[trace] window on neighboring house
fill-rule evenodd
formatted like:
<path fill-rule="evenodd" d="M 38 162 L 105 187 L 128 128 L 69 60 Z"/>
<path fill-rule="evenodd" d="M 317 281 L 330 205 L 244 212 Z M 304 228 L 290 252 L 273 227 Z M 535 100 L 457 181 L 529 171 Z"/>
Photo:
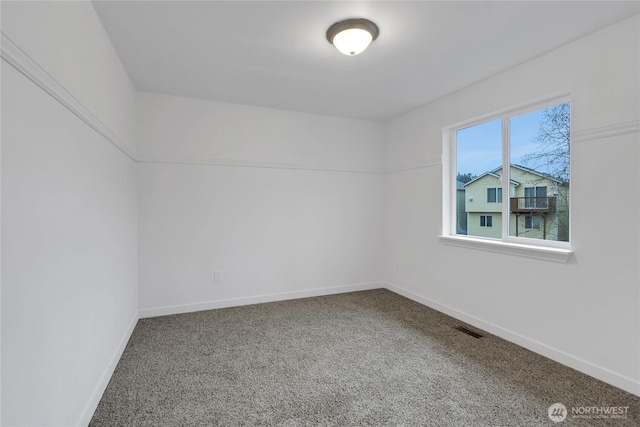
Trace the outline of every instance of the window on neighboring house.
<path fill-rule="evenodd" d="M 498 187 L 496 188 L 488 188 L 487 191 L 487 202 L 490 203 L 501 203 L 502 201 L 502 188 Z"/>
<path fill-rule="evenodd" d="M 493 219 L 492 215 L 481 215 L 480 218 L 480 226 L 483 227 L 492 227 L 492 219 Z"/>
<path fill-rule="evenodd" d="M 451 129 L 451 177 L 448 186 L 453 190 L 445 197 L 452 202 L 445 207 L 447 213 L 445 222 L 451 235 L 470 236 L 552 247 L 568 248 L 569 236 L 570 158 L 570 105 L 567 99 L 557 99 L 480 120 Z M 498 223 L 501 227 L 489 235 L 480 227 L 492 227 L 493 216 L 497 216 Z M 501 204 L 493 206 L 502 211 L 486 215 L 479 214 L 487 211 L 487 204 Z M 479 215 L 479 223 L 472 224 L 467 221 L 474 214 Z M 465 235 L 457 231 L 462 229 L 460 221 L 465 216 Z M 502 203 L 504 195 L 508 195 L 507 203 Z M 486 191 L 486 204 L 481 199 Z M 464 197 L 460 196 L 459 191 L 464 191 Z"/>
<path fill-rule="evenodd" d="M 547 186 L 539 186 L 535 187 L 524 187 L 524 201 L 525 207 L 532 208 L 543 208 L 548 207 L 549 203 L 547 196 Z"/>
<path fill-rule="evenodd" d="M 536 215 L 529 215 L 525 216 L 525 229 L 529 229 L 540 230 L 541 228 L 541 217 Z"/>

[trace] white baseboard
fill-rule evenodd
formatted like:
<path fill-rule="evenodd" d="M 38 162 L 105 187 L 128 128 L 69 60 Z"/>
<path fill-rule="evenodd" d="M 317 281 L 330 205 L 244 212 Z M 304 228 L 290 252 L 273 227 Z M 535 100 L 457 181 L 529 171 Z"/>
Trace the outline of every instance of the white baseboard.
<path fill-rule="evenodd" d="M 126 346 L 131 336 L 139 318 L 138 312 L 136 312 L 132 318 L 127 328 L 119 342 L 95 388 L 94 389 L 84 409 L 80 418 L 76 424 L 76 426 L 81 427 L 88 426 L 107 386 L 123 353 Z"/>
<path fill-rule="evenodd" d="M 640 382 L 569 354 L 489 322 L 417 294 L 413 292 L 386 282 L 385 288 L 400 295 L 490 333 L 548 358 L 633 394 L 640 397 Z"/>
<path fill-rule="evenodd" d="M 177 305 L 153 308 L 140 309 L 140 318 L 145 318 L 184 313 L 215 309 L 247 305 L 286 300 L 328 295 L 350 292 L 384 288 L 387 285 L 383 282 L 370 282 L 364 283 L 339 286 L 278 293 L 238 298 L 234 298 L 189 304 Z"/>

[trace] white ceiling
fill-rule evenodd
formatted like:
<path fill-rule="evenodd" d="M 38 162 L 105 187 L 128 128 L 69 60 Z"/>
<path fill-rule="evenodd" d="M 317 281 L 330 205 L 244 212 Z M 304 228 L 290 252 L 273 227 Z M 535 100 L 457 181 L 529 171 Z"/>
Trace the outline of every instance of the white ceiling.
<path fill-rule="evenodd" d="M 549 2 L 425 1 L 326 2 L 304 1 L 94 1 L 95 7 L 136 89 L 141 90 L 234 103 L 378 121 L 387 120 L 640 12 L 640 2 L 588 1 Z M 352 58 L 340 54 L 325 38 L 326 29 L 334 22 L 353 17 L 372 19 L 380 27 L 380 37 L 363 53 Z"/>

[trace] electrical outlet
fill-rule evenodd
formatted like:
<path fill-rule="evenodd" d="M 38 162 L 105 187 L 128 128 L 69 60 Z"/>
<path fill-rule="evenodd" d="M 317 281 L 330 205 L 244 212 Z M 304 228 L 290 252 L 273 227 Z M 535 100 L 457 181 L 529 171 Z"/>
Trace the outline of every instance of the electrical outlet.
<path fill-rule="evenodd" d="M 215 271 L 214 274 L 214 283 L 221 283 L 222 281 L 222 275 L 221 271 Z"/>

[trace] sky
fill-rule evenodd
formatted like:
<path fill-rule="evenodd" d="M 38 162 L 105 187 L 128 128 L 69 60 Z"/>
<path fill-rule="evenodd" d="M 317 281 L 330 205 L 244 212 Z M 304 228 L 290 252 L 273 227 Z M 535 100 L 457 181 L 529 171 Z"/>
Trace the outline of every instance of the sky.
<path fill-rule="evenodd" d="M 462 174 L 471 173 L 478 176 L 502 165 L 501 133 L 501 118 L 492 121 L 457 131 L 457 171 Z M 518 116 L 511 119 L 511 163 L 526 165 L 522 157 L 528 153 L 540 151 L 540 146 L 533 141 L 539 128 L 539 123 L 543 109 Z"/>

